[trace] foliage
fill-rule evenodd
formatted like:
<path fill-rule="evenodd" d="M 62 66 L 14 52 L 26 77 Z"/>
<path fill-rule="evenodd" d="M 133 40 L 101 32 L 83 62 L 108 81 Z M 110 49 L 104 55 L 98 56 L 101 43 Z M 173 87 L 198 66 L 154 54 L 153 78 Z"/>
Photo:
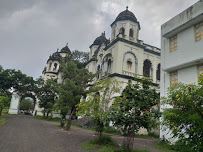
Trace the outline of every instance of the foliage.
<path fill-rule="evenodd" d="M 109 112 L 109 105 L 113 100 L 113 95 L 116 93 L 120 93 L 120 89 L 119 87 L 120 85 L 118 81 L 114 79 L 110 78 L 106 78 L 106 79 L 101 80 L 98 82 L 96 82 L 92 88 L 93 92 L 90 93 L 86 99 L 81 100 L 81 101 L 77 106 L 77 110 L 78 110 L 77 114 L 78 116 L 87 117 L 91 116 L 95 122 L 97 126 L 96 130 L 99 132 L 100 138 L 102 135 L 102 134 L 106 121 L 105 117 L 106 118 Z"/>
<path fill-rule="evenodd" d="M 153 146 L 160 149 L 165 151 L 166 152 L 195 152 L 193 151 L 195 150 L 188 145 L 184 145 L 186 144 L 179 141 L 175 144 L 172 144 L 172 146 L 169 142 L 165 141 L 166 142 L 162 142 L 153 144 Z"/>
<path fill-rule="evenodd" d="M 102 148 L 107 147 L 118 147 L 118 145 L 111 137 L 106 135 L 102 135 L 102 137 L 101 138 L 97 137 L 94 138 L 89 141 L 87 141 L 81 144 L 82 148 L 85 150 L 94 150 L 100 148 L 104 149 Z"/>
<path fill-rule="evenodd" d="M 39 106 L 40 108 L 44 108 L 43 110 L 44 116 L 48 117 L 51 112 L 52 114 L 52 112 L 54 109 L 55 100 L 57 99 L 57 91 L 56 93 L 57 84 L 56 80 L 50 79 L 49 79 L 45 81 L 42 86 L 38 89 L 36 93 L 39 100 Z"/>
<path fill-rule="evenodd" d="M 77 50 L 76 50 L 71 53 L 72 57 L 72 60 L 77 64 L 78 68 L 80 68 L 84 67 L 84 65 L 88 62 L 89 58 L 89 53 L 87 52 L 81 52 Z"/>
<path fill-rule="evenodd" d="M 40 115 L 36 116 L 35 117 L 35 118 L 44 120 L 54 122 L 60 122 L 62 120 L 59 118 L 52 118 L 51 116 L 47 117 L 39 116 Z"/>
<path fill-rule="evenodd" d="M 92 144 L 90 141 L 85 141 L 87 142 L 83 142 L 83 143 L 79 145 L 81 146 L 83 150 L 93 150 L 97 149 L 101 147 L 101 145 Z"/>
<path fill-rule="evenodd" d="M 100 137 L 96 137 L 91 140 L 90 139 L 90 143 L 95 144 L 106 146 L 118 146 L 118 145 L 110 136 L 106 135 L 102 135 L 100 139 Z"/>
<path fill-rule="evenodd" d="M 160 115 L 158 111 L 159 110 L 152 107 L 156 105 L 157 105 L 159 100 L 159 95 L 154 88 L 151 87 L 152 83 L 151 80 L 144 78 L 135 78 L 136 83 L 135 81 L 134 85 L 130 79 L 123 93 L 123 97 L 117 97 L 115 102 L 114 103 L 110 108 L 110 114 L 108 115 L 108 119 L 112 121 L 113 125 L 114 126 L 122 131 L 127 137 L 127 144 L 129 152 L 132 147 L 132 138 L 134 137 L 134 133 L 137 133 L 141 127 L 145 128 L 149 131 L 157 126 L 157 119 L 158 119 Z"/>
<path fill-rule="evenodd" d="M 66 126 L 68 130 L 70 127 L 72 116 L 75 111 L 75 105 L 79 103 L 82 96 L 85 97 L 89 91 L 86 88 L 88 87 L 88 83 L 91 82 L 92 82 L 94 75 L 88 72 L 88 70 L 83 67 L 77 65 L 81 62 L 77 62 L 68 56 L 62 61 L 61 66 L 61 70 L 63 74 L 62 76 L 63 78 L 63 83 L 61 84 L 59 84 L 58 91 L 57 89 L 59 97 L 56 102 L 55 109 L 60 111 L 63 119 L 65 118 L 69 111 L 71 111 L 71 114 L 68 122 Z"/>
<path fill-rule="evenodd" d="M 105 126 L 104 128 L 104 132 L 107 133 L 119 135 L 121 135 L 121 132 L 116 129 L 113 127 L 109 126 Z"/>
<path fill-rule="evenodd" d="M 10 101 L 8 97 L 9 96 L 0 96 L 0 117 L 2 112 L 2 111 L 4 108 L 9 106 L 10 105 Z"/>
<path fill-rule="evenodd" d="M 104 146 L 103 148 L 98 151 L 99 152 L 114 152 L 114 150 L 112 148 Z"/>
<path fill-rule="evenodd" d="M 4 124 L 6 121 L 6 119 L 4 118 L 0 118 L 0 126 Z"/>
<path fill-rule="evenodd" d="M 164 125 L 168 126 L 171 130 L 173 134 L 173 137 L 178 137 L 178 139 L 188 145 L 189 145 L 195 149 L 201 151 L 203 147 L 202 148 L 203 142 L 203 125 L 202 127 L 203 121 L 203 75 L 202 75 L 199 82 L 199 85 L 192 84 L 192 83 L 187 85 L 182 83 L 180 83 L 176 86 L 169 88 L 168 92 L 168 96 L 167 98 L 163 100 L 163 104 L 170 105 L 174 108 L 166 109 L 165 109 L 163 113 L 163 125 Z"/>
<path fill-rule="evenodd" d="M 28 111 L 33 110 L 34 106 L 34 104 L 32 100 L 28 99 L 23 99 L 20 104 L 20 110 L 27 110 Z"/>

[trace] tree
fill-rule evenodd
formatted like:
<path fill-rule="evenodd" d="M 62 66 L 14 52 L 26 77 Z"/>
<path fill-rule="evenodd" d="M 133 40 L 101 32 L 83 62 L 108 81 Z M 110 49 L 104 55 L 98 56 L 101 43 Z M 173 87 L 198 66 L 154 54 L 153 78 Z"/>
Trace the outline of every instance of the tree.
<path fill-rule="evenodd" d="M 179 141 L 182 142 L 187 145 L 198 151 L 201 151 L 203 147 L 202 148 L 203 142 L 203 75 L 201 75 L 199 79 L 199 84 L 197 85 L 191 83 L 186 85 L 187 84 L 179 83 L 179 84 L 168 89 L 168 94 L 167 98 L 163 99 L 163 104 L 172 106 L 172 108 L 166 109 L 164 109 L 163 116 L 163 125 L 168 126 L 172 132 L 173 133 L 173 137 L 178 137 Z"/>
<path fill-rule="evenodd" d="M 56 102 L 55 108 L 61 112 L 62 118 L 66 119 L 65 118 L 65 117 L 71 110 L 71 113 L 67 124 L 66 127 L 67 131 L 70 128 L 71 122 L 72 117 L 75 112 L 75 105 L 79 103 L 82 96 L 85 97 L 89 91 L 86 88 L 88 87 L 88 83 L 93 81 L 94 75 L 88 72 L 88 70 L 83 67 L 77 65 L 79 64 L 73 60 L 69 56 L 63 60 L 61 65 L 61 69 L 63 78 L 63 83 L 61 84 L 59 84 L 58 91 L 58 96 L 59 96 Z"/>
<path fill-rule="evenodd" d="M 117 97 L 115 102 L 114 103 L 110 108 L 110 114 L 108 115 L 108 119 L 112 121 L 113 125 L 114 126 L 119 129 L 124 133 L 125 133 L 127 137 L 127 141 L 124 141 L 124 143 L 127 147 L 127 151 L 131 151 L 131 149 L 133 145 L 132 140 L 134 137 L 134 133 L 137 133 L 141 127 L 145 128 L 149 131 L 153 128 L 157 126 L 157 123 L 159 115 L 158 109 L 153 108 L 153 106 L 157 105 L 159 100 L 159 95 L 154 88 L 151 87 L 152 83 L 151 80 L 144 78 L 135 78 L 135 84 L 133 84 L 131 80 L 129 80 L 124 92 L 123 93 L 123 97 Z"/>
<path fill-rule="evenodd" d="M 24 74 L 19 70 L 17 71 L 13 69 L 8 69 L 4 70 L 1 65 L 0 68 L 0 89 L 5 93 L 10 96 L 9 89 L 13 88 L 15 91 L 22 95 L 23 94 L 28 93 L 26 92 L 35 90 L 36 86 L 35 87 L 36 82 L 32 79 L 34 78 L 28 76 Z"/>
<path fill-rule="evenodd" d="M 49 79 L 44 82 L 43 83 L 41 79 L 37 80 L 41 83 L 42 83 L 42 85 L 36 92 L 37 96 L 39 100 L 39 106 L 40 108 L 44 108 L 43 111 L 44 116 L 48 117 L 51 112 L 52 114 L 52 112 L 54 109 L 55 100 L 57 99 L 57 90 L 56 92 L 57 88 L 58 85 L 56 81 L 57 80 Z"/>
<path fill-rule="evenodd" d="M 24 110 L 28 111 L 33 110 L 34 106 L 34 104 L 32 100 L 28 99 L 23 99 L 20 104 L 20 110 Z"/>
<path fill-rule="evenodd" d="M 4 95 L 0 95 L 0 117 L 2 112 L 2 111 L 4 108 L 9 106 L 10 102 L 9 101 L 9 97 Z"/>
<path fill-rule="evenodd" d="M 71 53 L 72 59 L 76 64 L 77 64 L 78 68 L 84 67 L 84 65 L 88 62 L 89 58 L 89 53 L 87 52 L 81 52 L 77 50 L 76 50 Z"/>
<path fill-rule="evenodd" d="M 115 79 L 109 78 L 105 78 L 107 79 L 100 80 L 100 81 L 95 83 L 92 89 L 93 92 L 89 93 L 87 98 L 82 100 L 77 106 L 77 110 L 78 110 L 77 114 L 78 116 L 87 117 L 92 117 L 95 122 L 95 123 L 97 126 L 96 130 L 97 130 L 99 134 L 99 138 L 102 139 L 102 134 L 104 127 L 104 126 L 107 122 L 105 118 L 107 117 L 110 111 L 109 110 L 109 106 L 111 102 L 113 102 L 114 95 L 117 93 L 120 93 L 120 83 Z"/>

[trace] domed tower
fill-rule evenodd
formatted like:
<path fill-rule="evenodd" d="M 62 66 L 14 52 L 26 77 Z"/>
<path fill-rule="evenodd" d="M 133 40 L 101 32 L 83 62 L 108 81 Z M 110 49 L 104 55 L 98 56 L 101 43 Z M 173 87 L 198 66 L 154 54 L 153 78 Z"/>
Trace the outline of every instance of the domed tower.
<path fill-rule="evenodd" d="M 56 52 L 49 56 L 49 59 L 47 60 L 47 64 L 42 73 L 42 78 L 46 81 L 48 79 L 52 79 L 50 78 L 57 79 L 58 79 L 58 82 L 61 82 L 61 78 L 60 78 L 61 76 L 59 68 L 60 70 L 60 62 L 62 59 L 62 58 L 66 57 L 66 56 L 71 54 L 71 52 L 67 45 L 64 47 L 59 51 L 57 50 Z"/>
<path fill-rule="evenodd" d="M 59 53 L 62 57 L 64 57 L 71 54 L 71 52 L 68 46 L 68 42 L 66 45 L 66 46 L 61 49 Z"/>
<path fill-rule="evenodd" d="M 90 51 L 89 58 L 90 59 L 95 56 L 95 58 L 97 54 L 100 49 L 98 48 L 101 48 L 102 44 L 105 48 L 110 42 L 110 40 L 108 40 L 105 36 L 105 32 L 100 35 L 102 36 L 97 37 L 93 43 L 90 47 Z"/>
<path fill-rule="evenodd" d="M 125 11 L 121 12 L 117 17 L 113 23 L 111 25 L 112 30 L 111 31 L 111 41 L 112 41 L 119 35 L 120 35 L 124 38 L 129 40 L 137 42 L 138 37 L 140 28 L 140 25 L 135 16 L 132 12 L 128 10 L 128 6 L 127 6 Z"/>

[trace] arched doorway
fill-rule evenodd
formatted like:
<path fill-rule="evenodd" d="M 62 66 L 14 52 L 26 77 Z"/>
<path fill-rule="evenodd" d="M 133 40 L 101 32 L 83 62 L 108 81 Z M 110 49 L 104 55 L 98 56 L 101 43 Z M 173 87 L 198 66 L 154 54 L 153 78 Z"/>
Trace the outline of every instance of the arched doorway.
<path fill-rule="evenodd" d="M 20 114 L 20 107 L 23 100 L 27 98 L 32 99 L 33 103 L 33 105 L 32 109 L 29 110 L 32 111 L 32 115 L 36 115 L 36 113 L 39 108 L 37 102 L 38 104 L 38 100 L 34 92 L 30 92 L 28 93 L 22 94 L 15 92 L 13 92 L 12 95 L 10 106 L 9 110 L 9 114 Z"/>

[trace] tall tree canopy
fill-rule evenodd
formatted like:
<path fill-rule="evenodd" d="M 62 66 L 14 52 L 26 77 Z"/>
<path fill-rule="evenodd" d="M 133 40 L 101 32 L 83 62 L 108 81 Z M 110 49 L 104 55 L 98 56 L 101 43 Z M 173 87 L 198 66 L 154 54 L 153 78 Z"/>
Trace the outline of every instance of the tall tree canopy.
<path fill-rule="evenodd" d="M 56 81 L 57 80 L 49 79 L 44 82 L 42 79 L 38 79 L 38 82 L 41 83 L 41 87 L 38 88 L 36 92 L 36 94 L 39 100 L 39 106 L 40 108 L 44 108 L 42 112 L 43 112 L 44 116 L 46 115 L 48 117 L 49 115 L 54 109 L 55 102 L 57 98 L 57 89 L 58 85 Z"/>
<path fill-rule="evenodd" d="M 87 88 L 89 82 L 92 82 L 94 75 L 88 72 L 88 70 L 81 66 L 79 66 L 77 65 L 81 63 L 79 59 L 77 62 L 70 57 L 71 56 L 68 56 L 62 61 L 61 66 L 62 75 L 63 79 L 63 83 L 61 84 L 59 84 L 58 91 L 58 96 L 59 96 L 56 103 L 56 109 L 61 111 L 60 112 L 65 119 L 65 115 L 70 111 L 72 111 L 71 116 L 70 114 L 69 123 L 71 120 L 71 118 L 73 114 L 75 111 L 75 105 L 79 103 L 82 96 L 86 97 L 86 96 L 88 92 Z M 68 129 L 70 126 L 70 122 L 67 126 Z"/>

